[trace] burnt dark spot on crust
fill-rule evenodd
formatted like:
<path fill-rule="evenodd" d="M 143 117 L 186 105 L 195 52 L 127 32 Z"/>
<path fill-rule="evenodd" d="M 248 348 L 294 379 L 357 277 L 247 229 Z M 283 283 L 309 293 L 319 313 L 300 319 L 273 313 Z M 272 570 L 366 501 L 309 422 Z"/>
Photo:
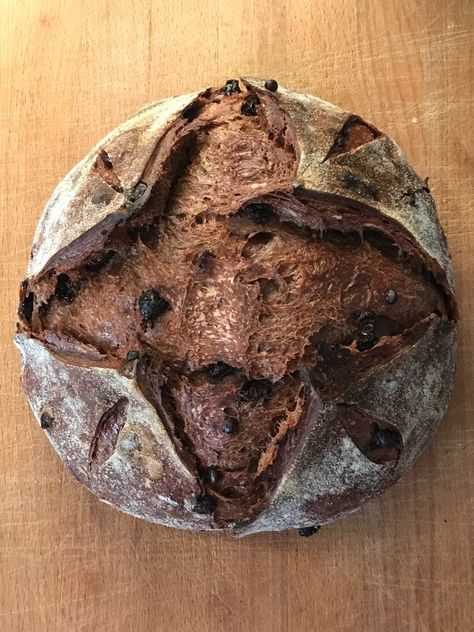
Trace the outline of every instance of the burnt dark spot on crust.
<path fill-rule="evenodd" d="M 129 400 L 125 397 L 121 397 L 113 406 L 108 409 L 101 415 L 91 442 L 89 453 L 89 464 L 90 468 L 98 467 L 105 463 L 114 453 L 120 432 L 125 424 Z"/>
<path fill-rule="evenodd" d="M 349 190 L 355 192 L 364 197 L 367 197 L 376 200 L 379 198 L 379 192 L 377 187 L 373 184 L 369 182 L 363 180 L 359 178 L 350 172 L 345 172 L 342 177 L 341 182 L 344 187 Z"/>
<path fill-rule="evenodd" d="M 54 419 L 49 413 L 45 412 L 43 412 L 40 417 L 40 425 L 42 429 L 51 429 L 54 424 Z"/>
<path fill-rule="evenodd" d="M 302 537 L 309 537 L 317 533 L 321 528 L 319 525 L 317 526 L 313 526 L 305 527 L 298 529 L 298 535 Z"/>

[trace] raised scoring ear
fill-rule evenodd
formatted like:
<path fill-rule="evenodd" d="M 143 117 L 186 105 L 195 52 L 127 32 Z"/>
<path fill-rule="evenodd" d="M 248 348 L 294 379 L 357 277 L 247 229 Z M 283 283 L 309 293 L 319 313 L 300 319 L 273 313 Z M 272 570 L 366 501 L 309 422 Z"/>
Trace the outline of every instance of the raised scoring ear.
<path fill-rule="evenodd" d="M 366 457 L 349 435 L 338 417 L 338 401 L 322 400 L 320 417 L 298 458 L 282 478 L 269 506 L 251 523 L 243 528 L 239 535 L 246 535 L 262 531 L 288 529 L 296 525 L 309 526 L 324 524 L 345 513 L 353 511 L 370 498 L 384 490 L 411 467 L 447 410 L 453 384 L 456 346 L 456 334 L 453 324 L 434 322 L 422 337 L 413 346 L 380 367 L 366 379 L 358 383 L 340 399 L 347 407 L 360 406 L 371 415 L 379 416 L 400 434 L 403 444 L 399 460 L 389 460 L 379 464 Z M 322 425 L 332 429 L 322 451 L 319 429 Z"/>
<path fill-rule="evenodd" d="M 45 414 L 49 421 L 46 431 L 49 440 L 74 477 L 103 501 L 116 506 L 125 512 L 146 520 L 183 528 L 197 528 L 204 525 L 210 519 L 192 514 L 188 501 L 199 493 L 199 484 L 178 455 L 154 407 L 141 392 L 134 378 L 125 376 L 115 369 L 74 363 L 52 353 L 43 343 L 24 334 L 17 334 L 15 341 L 22 354 L 22 381 L 35 416 L 40 423 Z M 113 437 L 114 449 L 100 454 L 99 435 L 105 431 Z M 117 422 L 115 428 L 103 429 L 106 421 Z M 93 461 L 98 459 L 104 461 L 98 468 Z M 76 393 L 88 394 L 78 398 Z"/>
<path fill-rule="evenodd" d="M 417 175 L 396 143 L 359 117 L 355 118 L 375 133 L 365 135 L 365 142 L 348 151 L 331 153 L 345 125 L 355 116 L 314 96 L 295 92 L 280 85 L 275 94 L 284 110 L 289 114 L 297 130 L 301 157 L 294 187 L 342 196 L 368 205 L 397 222 L 411 234 L 416 242 L 441 268 L 453 292 L 453 277 L 450 257 L 445 236 L 437 216 L 435 203 L 424 180 Z M 264 80 L 244 76 L 242 80 L 248 89 L 264 90 Z"/>
<path fill-rule="evenodd" d="M 248 525 L 230 527 L 242 534 L 325 522 L 354 508 L 395 481 L 413 462 L 447 409 L 454 373 L 455 327 L 439 327 L 439 322 L 432 324 L 418 341 L 346 393 L 341 401 L 318 400 L 317 421 L 301 452 L 278 483 L 267 508 Z M 73 364 L 52 353 L 43 343 L 25 334 L 19 334 L 16 340 L 24 355 L 23 380 L 35 415 L 39 420 L 44 412 L 53 420 L 48 438 L 76 477 L 105 501 L 144 519 L 186 528 L 210 528 L 210 519 L 188 511 L 188 499 L 200 492 L 196 480 L 176 452 L 153 405 L 142 394 L 134 381 L 112 368 Z M 439 275 L 452 293 L 452 273 L 449 253 L 428 187 L 416 174 L 396 144 L 369 123 L 322 100 L 282 88 L 271 95 L 295 125 L 300 157 L 294 184 L 296 190 L 326 194 L 370 208 L 402 226 L 439 269 Z M 187 108 L 191 108 L 202 92 L 196 92 L 149 105 L 105 137 L 59 184 L 46 207 L 37 229 L 28 273 L 30 277 L 40 275 L 52 258 L 100 223 L 106 232 L 122 217 L 147 201 L 147 187 L 139 191 L 161 139 Z M 381 464 L 367 458 L 338 421 L 337 404 L 375 412 L 399 433 L 404 445 L 399 459 Z M 73 384 L 72 392 L 93 392 L 93 397 L 78 401 L 61 387 L 61 383 Z M 246 87 L 265 97 L 263 80 L 244 78 Z M 102 434 L 113 437 L 114 451 L 96 449 Z M 86 470 L 92 457 L 99 455 L 100 466 L 92 479 Z M 333 429 L 324 435 L 324 447 L 318 443 L 320 425 Z M 132 443 L 137 441 L 149 451 L 134 450 Z M 55 416 L 61 422 L 56 435 L 54 425 Z M 50 393 L 51 375 L 57 387 Z"/>
<path fill-rule="evenodd" d="M 148 105 L 121 124 L 101 140 L 64 178 L 55 189 L 43 212 L 35 234 L 27 275 L 32 278 L 41 272 L 50 259 L 96 225 L 118 214 L 125 212 L 127 202 L 131 199 L 145 169 L 160 141 L 169 127 L 199 96 L 200 91 L 170 98 Z M 114 170 L 120 183 L 106 180 L 101 169 L 95 169 L 97 161 L 101 162 L 101 157 L 113 156 Z"/>

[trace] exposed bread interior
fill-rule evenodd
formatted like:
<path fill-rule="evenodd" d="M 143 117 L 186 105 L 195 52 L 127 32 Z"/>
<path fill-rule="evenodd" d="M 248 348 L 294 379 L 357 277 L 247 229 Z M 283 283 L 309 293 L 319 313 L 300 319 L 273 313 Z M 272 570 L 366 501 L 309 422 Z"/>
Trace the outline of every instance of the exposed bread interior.
<path fill-rule="evenodd" d="M 450 305 L 427 260 L 400 225 L 380 217 L 376 210 L 335 197 L 314 195 L 292 189 L 300 152 L 293 124 L 272 96 L 261 101 L 256 92 L 223 94 L 209 90 L 168 129 L 136 189 L 130 212 L 114 223 L 99 248 L 96 234 L 79 240 L 36 277 L 25 284 L 20 314 L 23 329 L 47 343 L 54 352 L 84 358 L 91 363 L 106 363 L 122 370 L 135 361 L 138 384 L 156 408 L 183 459 L 201 481 L 203 498 L 210 499 L 201 506 L 220 526 L 251 519 L 270 499 L 273 490 L 309 430 L 307 375 L 322 397 L 338 397 L 349 383 L 398 354 L 422 335 L 431 320 L 449 315 Z M 355 150 L 380 134 L 355 117 L 346 124 L 327 158 Z M 376 421 L 357 432 L 358 414 L 346 428 L 358 447 L 378 460 L 395 459 L 403 447 L 399 439 L 387 452 L 371 443 Z M 107 187 L 120 188 L 112 149 L 104 146 L 97 156 L 96 170 Z M 146 193 L 146 203 L 134 210 L 133 204 Z"/>

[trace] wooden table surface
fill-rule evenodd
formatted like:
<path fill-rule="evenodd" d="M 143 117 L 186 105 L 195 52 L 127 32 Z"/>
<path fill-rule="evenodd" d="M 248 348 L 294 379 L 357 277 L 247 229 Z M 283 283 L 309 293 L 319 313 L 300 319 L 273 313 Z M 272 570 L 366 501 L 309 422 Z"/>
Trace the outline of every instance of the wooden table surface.
<path fill-rule="evenodd" d="M 473 81 L 474 3 L 470 0 L 260 0 L 256 1 L 46 0 L 2 0 L 0 47 L 1 287 L 0 530 L 0 631 L 63 631 L 282 632 L 471 632 L 474 628 L 474 371 Z M 222 536 L 194 535 L 142 523 L 98 502 L 69 476 L 31 416 L 19 382 L 19 357 L 12 344 L 19 283 L 23 277 L 33 233 L 44 204 L 56 183 L 102 135 L 147 102 L 241 75 L 272 77 L 299 90 L 311 92 L 371 119 L 400 143 L 422 177 L 428 176 L 453 255 L 461 313 L 457 383 L 449 414 L 412 472 L 387 493 L 348 518 L 305 540 L 294 533 L 264 534 L 237 541 Z"/>

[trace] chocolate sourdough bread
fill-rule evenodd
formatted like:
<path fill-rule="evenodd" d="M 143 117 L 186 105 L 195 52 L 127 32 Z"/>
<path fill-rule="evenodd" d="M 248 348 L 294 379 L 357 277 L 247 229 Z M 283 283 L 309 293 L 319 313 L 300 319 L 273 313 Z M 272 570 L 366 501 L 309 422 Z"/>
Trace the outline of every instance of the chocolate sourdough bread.
<path fill-rule="evenodd" d="M 318 99 L 250 79 L 227 82 L 225 87 L 169 99 L 145 108 L 105 138 L 58 186 L 39 223 L 26 280 L 22 283 L 17 343 L 23 353 L 23 382 L 33 410 L 62 459 L 80 481 L 103 500 L 147 520 L 184 528 L 228 530 L 238 533 L 317 526 L 355 508 L 394 482 L 414 461 L 446 410 L 453 381 L 456 313 L 449 254 L 426 181 L 420 180 L 393 141 L 365 121 Z"/>

